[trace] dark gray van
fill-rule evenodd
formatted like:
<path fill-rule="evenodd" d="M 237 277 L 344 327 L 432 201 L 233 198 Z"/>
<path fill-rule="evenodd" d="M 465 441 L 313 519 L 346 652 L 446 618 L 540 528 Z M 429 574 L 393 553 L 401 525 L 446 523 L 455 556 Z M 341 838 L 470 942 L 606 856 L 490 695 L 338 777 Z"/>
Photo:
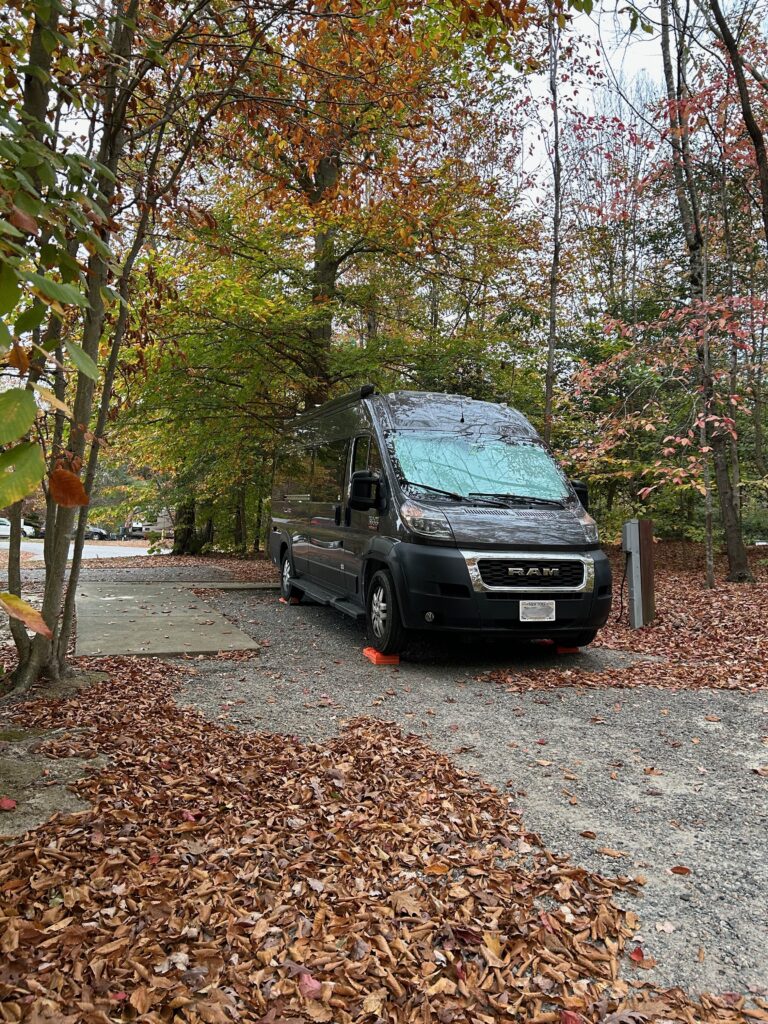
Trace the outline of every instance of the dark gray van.
<path fill-rule="evenodd" d="M 529 422 L 512 408 L 451 395 L 403 391 L 382 395 L 369 385 L 297 418 L 288 428 L 288 438 L 277 462 L 269 538 L 270 557 L 280 567 L 283 598 L 304 596 L 360 619 L 366 617 L 370 642 L 384 654 L 401 651 L 410 631 L 481 631 L 525 640 L 550 638 L 564 644 L 583 646 L 591 642 L 608 617 L 611 605 L 611 573 L 608 558 L 599 548 L 596 524 L 586 510 L 586 488 L 569 482 Z"/>

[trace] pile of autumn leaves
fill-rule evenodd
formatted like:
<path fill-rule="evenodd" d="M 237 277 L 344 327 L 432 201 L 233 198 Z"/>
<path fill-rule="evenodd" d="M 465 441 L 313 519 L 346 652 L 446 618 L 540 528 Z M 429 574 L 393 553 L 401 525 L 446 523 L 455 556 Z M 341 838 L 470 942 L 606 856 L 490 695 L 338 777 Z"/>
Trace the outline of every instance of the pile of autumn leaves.
<path fill-rule="evenodd" d="M 651 627 L 638 630 L 629 629 L 626 607 L 626 583 L 621 601 L 622 553 L 613 553 L 614 605 L 610 621 L 598 634 L 594 647 L 649 655 L 623 668 L 611 668 L 601 672 L 588 672 L 575 668 L 536 669 L 531 672 L 494 671 L 483 677 L 500 684 L 511 692 L 569 686 L 633 688 L 648 686 L 687 689 L 726 689 L 752 693 L 768 687 L 768 557 L 758 549 L 753 550 L 752 565 L 756 580 L 754 584 L 725 584 L 725 564 L 719 564 L 715 590 L 705 590 L 701 551 L 692 545 L 667 543 L 658 547 L 655 587 L 657 616 Z"/>
<path fill-rule="evenodd" d="M 635 920 L 612 902 L 615 893 L 636 883 L 599 877 L 552 855 L 525 828 L 505 799 L 416 740 L 380 723 L 357 719 L 334 741 L 313 745 L 216 726 L 172 702 L 176 680 L 166 664 L 146 660 L 100 659 L 92 664 L 110 672 L 110 680 L 63 700 L 36 700 L 19 707 L 16 718 L 29 726 L 64 729 L 45 745 L 49 756 L 106 754 L 110 762 L 77 785 L 91 810 L 51 821 L 3 850 L 0 872 L 0 1019 L 72 1024 L 135 1020 L 146 1022 L 329 1022 L 376 1021 L 492 1024 L 503 1019 L 546 1024 L 637 1024 L 662 1018 L 686 1021 L 768 1020 L 768 1014 L 711 1000 L 693 1007 L 679 991 L 658 993 L 618 978 L 621 958 L 643 959 L 632 939 Z"/>

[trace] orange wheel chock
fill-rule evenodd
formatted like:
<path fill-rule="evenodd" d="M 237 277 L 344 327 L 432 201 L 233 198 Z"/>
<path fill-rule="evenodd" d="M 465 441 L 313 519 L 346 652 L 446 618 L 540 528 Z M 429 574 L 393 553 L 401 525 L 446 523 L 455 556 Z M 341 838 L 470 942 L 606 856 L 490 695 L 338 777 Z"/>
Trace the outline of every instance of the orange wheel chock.
<path fill-rule="evenodd" d="M 375 665 L 399 665 L 400 661 L 399 655 L 387 655 L 380 652 L 372 647 L 365 647 L 363 651 L 364 656 Z"/>
<path fill-rule="evenodd" d="M 300 599 L 294 596 L 293 596 L 288 600 L 281 596 L 278 598 L 280 604 L 295 606 L 300 604 Z"/>
<path fill-rule="evenodd" d="M 580 652 L 580 648 L 576 646 L 568 646 L 556 645 L 555 651 L 557 655 L 573 654 L 577 654 Z"/>

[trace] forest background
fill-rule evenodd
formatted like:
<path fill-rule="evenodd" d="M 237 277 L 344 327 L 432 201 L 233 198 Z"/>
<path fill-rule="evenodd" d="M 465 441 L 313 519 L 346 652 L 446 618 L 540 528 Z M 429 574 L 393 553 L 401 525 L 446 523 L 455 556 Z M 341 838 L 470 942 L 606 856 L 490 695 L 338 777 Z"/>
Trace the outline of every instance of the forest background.
<path fill-rule="evenodd" d="M 283 423 L 302 409 L 360 385 L 446 391 L 517 406 L 535 423 L 572 475 L 587 481 L 604 538 L 616 539 L 622 521 L 634 515 L 653 517 L 658 535 L 706 541 L 710 584 L 715 548 L 725 546 L 731 580 L 750 582 L 747 544 L 768 538 L 765 373 L 768 210 L 766 4 L 665 0 L 646 9 L 504 0 L 284 2 L 50 2 L 5 4 L 0 95 L 0 447 L 0 503 L 11 519 L 8 610 L 19 657 L 15 686 L 62 671 L 71 635 L 79 562 L 87 519 L 114 527 L 134 510 L 174 509 L 178 551 L 259 549 Z M 37 508 L 45 518 L 46 582 L 40 613 L 21 602 L 20 522 Z M 623 77 L 617 54 L 640 40 L 653 74 Z M 76 559 L 66 561 L 73 531 Z"/>

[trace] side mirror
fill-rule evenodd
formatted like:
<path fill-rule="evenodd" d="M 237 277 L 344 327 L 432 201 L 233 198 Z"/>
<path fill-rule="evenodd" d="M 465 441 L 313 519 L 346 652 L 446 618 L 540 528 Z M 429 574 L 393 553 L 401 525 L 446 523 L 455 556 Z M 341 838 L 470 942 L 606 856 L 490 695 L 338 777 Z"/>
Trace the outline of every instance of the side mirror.
<path fill-rule="evenodd" d="M 350 508 L 359 511 L 367 511 L 378 506 L 380 498 L 379 477 L 367 470 L 361 470 L 352 474 L 350 484 L 350 491 L 348 503 Z"/>
<path fill-rule="evenodd" d="M 589 494 L 587 485 L 583 482 L 578 480 L 570 480 L 570 483 L 574 490 L 585 511 L 589 511 Z"/>

